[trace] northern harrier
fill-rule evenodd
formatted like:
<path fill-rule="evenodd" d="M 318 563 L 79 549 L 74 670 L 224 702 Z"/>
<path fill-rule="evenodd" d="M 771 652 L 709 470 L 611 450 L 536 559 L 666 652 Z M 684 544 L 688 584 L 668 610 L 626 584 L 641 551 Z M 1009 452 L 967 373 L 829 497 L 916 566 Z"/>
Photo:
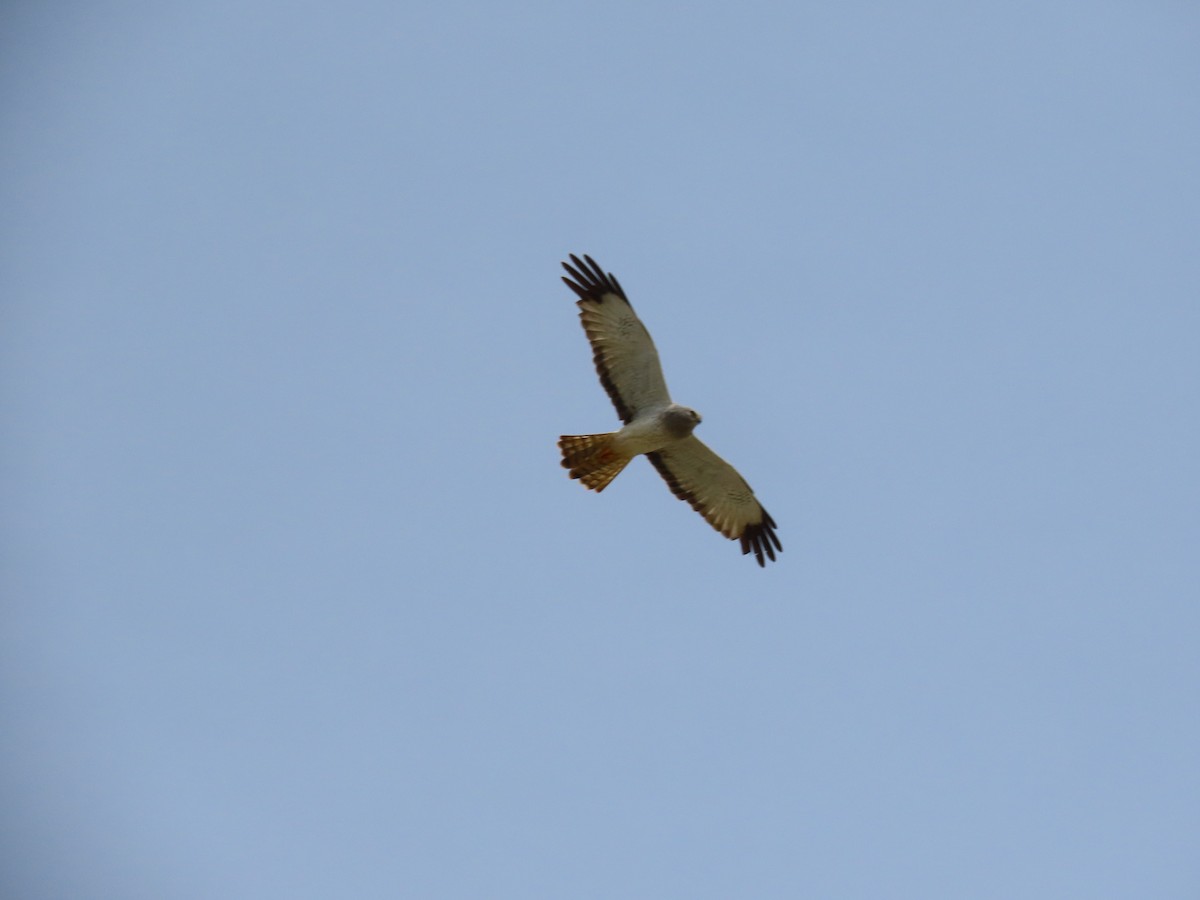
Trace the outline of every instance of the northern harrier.
<path fill-rule="evenodd" d="M 559 441 L 565 467 L 588 488 L 600 493 L 636 455 L 645 454 L 678 498 L 686 501 L 726 538 L 740 541 L 743 554 L 754 553 L 760 567 L 782 549 L 772 518 L 755 498 L 750 487 L 737 471 L 691 433 L 702 420 L 698 412 L 671 402 L 653 340 L 631 306 L 616 277 L 606 273 L 587 255 L 581 260 L 573 254 L 563 266 L 571 277 L 562 279 L 578 296 L 581 321 L 593 349 L 596 370 L 625 427 L 609 434 L 562 436 Z"/>

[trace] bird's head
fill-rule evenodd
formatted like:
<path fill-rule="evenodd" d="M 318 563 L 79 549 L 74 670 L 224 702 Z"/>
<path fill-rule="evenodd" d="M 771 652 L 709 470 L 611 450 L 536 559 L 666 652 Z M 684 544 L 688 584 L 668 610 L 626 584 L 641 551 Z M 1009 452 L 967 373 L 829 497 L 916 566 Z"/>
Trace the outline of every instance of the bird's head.
<path fill-rule="evenodd" d="M 687 437 L 701 421 L 701 417 L 696 411 L 689 408 L 673 404 L 664 412 L 662 421 L 670 433 L 677 438 Z"/>

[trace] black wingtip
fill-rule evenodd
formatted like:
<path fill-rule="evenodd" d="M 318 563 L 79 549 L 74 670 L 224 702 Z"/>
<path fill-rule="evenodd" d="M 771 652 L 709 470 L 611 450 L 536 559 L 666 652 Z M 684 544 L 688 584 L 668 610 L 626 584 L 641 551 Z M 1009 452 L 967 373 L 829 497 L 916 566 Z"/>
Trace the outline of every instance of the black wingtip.
<path fill-rule="evenodd" d="M 746 527 L 741 536 L 741 544 L 743 556 L 753 552 L 758 565 L 765 568 L 765 560 L 776 561 L 776 551 L 782 552 L 782 545 L 774 530 L 777 525 L 767 512 L 763 510 L 763 518 L 759 523 Z"/>
<path fill-rule="evenodd" d="M 570 279 L 562 275 L 561 280 L 581 299 L 587 299 L 589 295 L 586 289 Z"/>
<path fill-rule="evenodd" d="M 604 294 L 611 293 L 615 294 L 628 302 L 626 295 L 616 278 L 610 273 L 606 273 L 590 255 L 584 254 L 582 260 L 575 254 L 569 254 L 570 263 L 562 261 L 562 266 L 572 278 L 563 279 L 581 299 L 600 301 Z"/>

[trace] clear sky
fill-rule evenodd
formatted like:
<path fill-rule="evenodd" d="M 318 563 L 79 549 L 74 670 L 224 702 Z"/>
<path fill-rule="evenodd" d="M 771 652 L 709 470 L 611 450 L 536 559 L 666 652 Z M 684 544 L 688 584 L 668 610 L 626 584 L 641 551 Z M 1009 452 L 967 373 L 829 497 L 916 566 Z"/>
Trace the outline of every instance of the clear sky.
<path fill-rule="evenodd" d="M 1188 2 L 509 3 L 6 3 L 0 41 L 0 395 L 3 405 L 0 896 L 24 898 L 998 898 L 1196 898 L 1200 879 L 1200 9 Z M 559 468 L 556 437 L 616 427 L 558 264 L 570 252 L 589 253 L 619 278 L 656 339 L 674 397 L 704 414 L 700 436 L 741 470 L 777 521 L 786 553 L 763 571 L 707 526 L 639 459 L 601 496 L 586 492 Z"/>

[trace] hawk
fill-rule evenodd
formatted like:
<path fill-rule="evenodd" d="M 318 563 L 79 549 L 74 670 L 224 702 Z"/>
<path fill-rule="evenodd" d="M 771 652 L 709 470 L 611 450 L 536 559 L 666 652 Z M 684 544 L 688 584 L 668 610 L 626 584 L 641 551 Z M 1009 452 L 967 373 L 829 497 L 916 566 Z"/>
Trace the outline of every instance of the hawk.
<path fill-rule="evenodd" d="M 581 260 L 572 253 L 563 281 L 577 295 L 582 325 L 591 344 L 597 373 L 625 427 L 613 433 L 559 437 L 563 466 L 589 489 L 602 492 L 636 455 L 645 454 L 678 498 L 689 503 L 712 527 L 731 540 L 740 540 L 743 555 L 753 552 L 760 567 L 782 549 L 775 523 L 738 472 L 692 434 L 701 419 L 699 413 L 671 401 L 653 340 L 631 306 L 617 278 L 604 272 L 587 254 Z"/>

